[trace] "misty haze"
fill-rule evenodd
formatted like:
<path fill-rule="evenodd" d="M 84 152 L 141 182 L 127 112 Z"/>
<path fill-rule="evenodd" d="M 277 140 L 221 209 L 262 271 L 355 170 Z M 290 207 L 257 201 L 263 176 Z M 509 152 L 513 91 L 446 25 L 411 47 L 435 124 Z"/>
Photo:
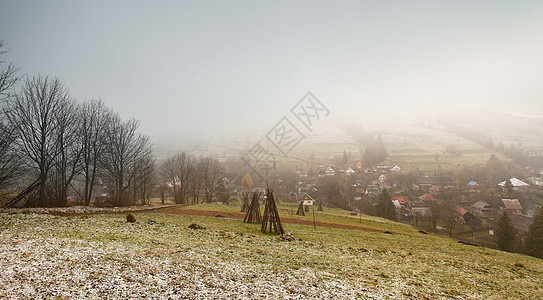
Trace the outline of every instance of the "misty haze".
<path fill-rule="evenodd" d="M 192 299 L 541 299 L 543 292 L 543 3 L 536 1 L 443 2 L 427 1 L 271 1 L 0 1 L 0 298 L 74 299 L 129 298 Z"/>

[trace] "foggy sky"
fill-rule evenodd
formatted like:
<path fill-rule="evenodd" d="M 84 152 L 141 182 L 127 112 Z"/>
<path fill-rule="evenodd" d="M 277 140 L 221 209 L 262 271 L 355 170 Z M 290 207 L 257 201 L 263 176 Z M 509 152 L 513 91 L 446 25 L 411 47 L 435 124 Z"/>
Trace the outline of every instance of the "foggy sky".
<path fill-rule="evenodd" d="M 151 135 L 153 140 L 195 138 L 219 135 L 225 132 L 267 129 L 275 124 L 309 90 L 328 107 L 334 120 L 358 120 L 371 116 L 388 117 L 398 114 L 420 113 L 430 109 L 481 108 L 537 114 L 543 113 L 543 1 L 376 1 L 31 1 L 0 1 L 0 36 L 12 50 L 4 58 L 20 67 L 22 73 L 58 76 L 67 86 L 74 97 L 80 101 L 100 97 L 125 118 L 135 117 L 141 120 L 141 131 Z"/>

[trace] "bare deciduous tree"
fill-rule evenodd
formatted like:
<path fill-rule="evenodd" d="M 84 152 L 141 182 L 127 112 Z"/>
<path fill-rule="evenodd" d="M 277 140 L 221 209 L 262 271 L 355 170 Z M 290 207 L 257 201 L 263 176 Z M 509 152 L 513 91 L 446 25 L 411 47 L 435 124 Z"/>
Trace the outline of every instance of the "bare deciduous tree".
<path fill-rule="evenodd" d="M 48 197 L 51 206 L 65 206 L 67 201 L 68 190 L 74 177 L 78 173 L 79 162 L 81 155 L 81 141 L 80 137 L 77 133 L 77 107 L 73 101 L 67 99 L 67 101 L 62 102 L 55 117 L 56 130 L 55 151 L 55 158 L 51 167 L 51 173 L 48 177 L 47 189 Z"/>
<path fill-rule="evenodd" d="M 139 199 L 142 205 L 149 204 L 152 191 L 156 181 L 155 174 L 155 159 L 152 154 L 151 145 L 147 136 L 141 136 L 140 142 L 147 144 L 147 145 L 139 155 L 136 161 L 134 172 L 134 176 L 133 193 L 132 204 L 136 204 L 136 201 Z"/>
<path fill-rule="evenodd" d="M 120 115 L 114 115 L 111 119 L 105 131 L 105 136 L 103 153 L 101 156 L 100 164 L 103 171 L 102 178 L 105 185 L 110 194 L 110 203 L 114 206 L 121 206 L 136 202 L 130 194 L 130 190 L 137 179 L 138 170 L 138 162 L 148 155 L 152 154 L 149 138 L 136 132 L 139 125 L 139 121 L 132 119 L 125 122 L 121 120 Z"/>
<path fill-rule="evenodd" d="M 0 121 L 0 191 L 2 191 L 2 197 L 5 190 L 6 189 L 20 178 L 22 174 L 22 168 L 19 167 L 20 157 L 19 153 L 13 148 L 16 137 L 15 132 L 15 128 L 9 124 L 2 121 Z"/>
<path fill-rule="evenodd" d="M 441 212 L 440 214 L 442 218 L 444 225 L 446 226 L 449 237 L 452 237 L 453 232 L 454 228 L 457 223 L 457 214 L 455 210 L 455 205 L 457 204 L 453 201 L 445 201 L 440 204 L 441 208 Z"/>
<path fill-rule="evenodd" d="M 59 79 L 47 77 L 37 76 L 25 81 L 20 92 L 9 98 L 6 104 L 6 118 L 13 128 L 17 137 L 16 141 L 17 149 L 24 157 L 22 161 L 27 167 L 27 174 L 29 181 L 26 189 L 13 202 L 18 202 L 25 196 L 36 190 L 39 192 L 33 197 L 27 198 L 27 205 L 44 206 L 53 205 L 51 199 L 47 199 L 46 191 L 51 169 L 62 153 L 59 138 L 65 135 L 59 132 L 67 128 L 61 128 L 66 124 L 61 124 L 62 114 L 66 113 L 71 100 L 67 91 Z"/>
<path fill-rule="evenodd" d="M 182 152 L 169 157 L 168 157 L 162 166 L 162 172 L 163 176 L 169 183 L 172 187 L 175 202 L 179 204 L 184 204 L 188 203 L 188 198 L 190 187 L 197 161 L 193 154 Z"/>
<path fill-rule="evenodd" d="M 19 156 L 17 151 L 13 148 L 16 137 L 15 131 L 15 127 L 8 123 L 3 107 L 0 110 L 0 191 L 4 191 L 9 186 L 15 182 L 21 176 L 21 168 L 19 168 Z M 0 101 L 5 100 L 8 96 L 8 91 L 16 84 L 19 79 L 16 75 L 18 68 L 11 64 L 8 64 L 6 68 L 2 68 L 2 66 L 5 62 L 1 58 L 7 51 L 1 49 L 5 47 L 4 41 L 0 40 Z"/>
<path fill-rule="evenodd" d="M 167 182 L 167 185 L 171 188 L 171 192 L 175 203 L 179 203 L 179 192 L 178 194 L 179 186 L 179 180 L 177 176 L 176 155 L 168 157 L 162 164 L 161 167 L 161 175 L 163 180 Z"/>
<path fill-rule="evenodd" d="M 211 157 L 207 157 L 202 159 L 201 167 L 202 175 L 202 180 L 204 192 L 205 200 L 207 202 L 211 202 L 214 196 L 215 190 L 216 185 L 218 180 L 224 176 L 224 168 L 217 159 Z"/>
<path fill-rule="evenodd" d="M 82 197 L 85 205 L 89 205 L 93 195 L 93 191 L 95 186 L 99 168 L 99 158 L 103 151 L 105 138 L 104 133 L 113 114 L 111 110 L 107 108 L 101 100 L 91 100 L 82 104 L 79 119 L 79 133 L 81 140 L 81 175 L 84 187 Z"/>
<path fill-rule="evenodd" d="M 200 158 L 196 161 L 193 173 L 189 181 L 189 185 L 192 203 L 193 204 L 198 204 L 203 190 L 204 184 L 203 178 L 204 174 L 204 166 L 205 158 Z"/>
<path fill-rule="evenodd" d="M 6 68 L 0 68 L 0 101 L 8 97 L 8 91 L 21 79 L 16 74 L 19 68 L 10 63 Z M 0 40 L 0 66 L 6 63 L 2 59 L 2 55 L 8 52 L 8 50 L 3 50 L 6 44 L 4 40 Z"/>

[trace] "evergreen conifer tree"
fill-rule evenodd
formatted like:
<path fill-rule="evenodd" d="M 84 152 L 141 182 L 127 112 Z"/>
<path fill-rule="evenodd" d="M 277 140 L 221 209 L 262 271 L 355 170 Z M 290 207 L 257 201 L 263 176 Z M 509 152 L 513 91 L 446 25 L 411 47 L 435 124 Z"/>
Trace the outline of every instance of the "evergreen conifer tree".
<path fill-rule="evenodd" d="M 515 229 L 509 216 L 507 212 L 503 212 L 499 218 L 497 222 L 496 235 L 497 240 L 497 244 L 501 250 L 508 251 L 513 251 L 513 245 L 516 235 Z"/>
<path fill-rule="evenodd" d="M 543 258 L 543 209 L 540 209 L 539 213 L 534 216 L 534 222 L 530 226 L 530 230 L 526 241 L 525 248 L 525 252 L 529 255 L 540 258 Z"/>
<path fill-rule="evenodd" d="M 387 190 L 383 189 L 381 193 L 377 202 L 376 208 L 378 216 L 386 218 L 395 221 L 397 218 L 396 210 L 393 203 L 392 202 L 391 197 Z"/>

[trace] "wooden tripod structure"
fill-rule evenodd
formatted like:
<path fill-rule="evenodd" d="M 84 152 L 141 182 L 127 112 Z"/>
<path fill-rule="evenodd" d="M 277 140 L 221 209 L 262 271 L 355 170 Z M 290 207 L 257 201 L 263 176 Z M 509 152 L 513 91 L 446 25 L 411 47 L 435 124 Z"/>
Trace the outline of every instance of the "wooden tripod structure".
<path fill-rule="evenodd" d="M 244 220 L 245 223 L 260 223 L 262 222 L 262 218 L 260 212 L 260 205 L 259 200 L 261 193 L 259 192 L 253 192 L 252 196 L 252 200 L 248 207 L 248 209 L 245 217 Z"/>
<path fill-rule="evenodd" d="M 241 212 L 247 212 L 249 209 L 249 200 L 248 191 L 244 191 L 241 198 L 242 202 Z"/>
<path fill-rule="evenodd" d="M 267 185 L 266 192 L 266 198 L 264 214 L 263 216 L 261 232 L 265 234 L 269 227 L 270 234 L 272 231 L 280 235 L 284 235 L 285 233 L 281 223 L 276 204 L 273 195 L 273 188 L 271 189 Z"/>
<path fill-rule="evenodd" d="M 300 215 L 305 216 L 303 201 L 304 200 L 301 200 L 297 210 L 296 215 Z"/>

